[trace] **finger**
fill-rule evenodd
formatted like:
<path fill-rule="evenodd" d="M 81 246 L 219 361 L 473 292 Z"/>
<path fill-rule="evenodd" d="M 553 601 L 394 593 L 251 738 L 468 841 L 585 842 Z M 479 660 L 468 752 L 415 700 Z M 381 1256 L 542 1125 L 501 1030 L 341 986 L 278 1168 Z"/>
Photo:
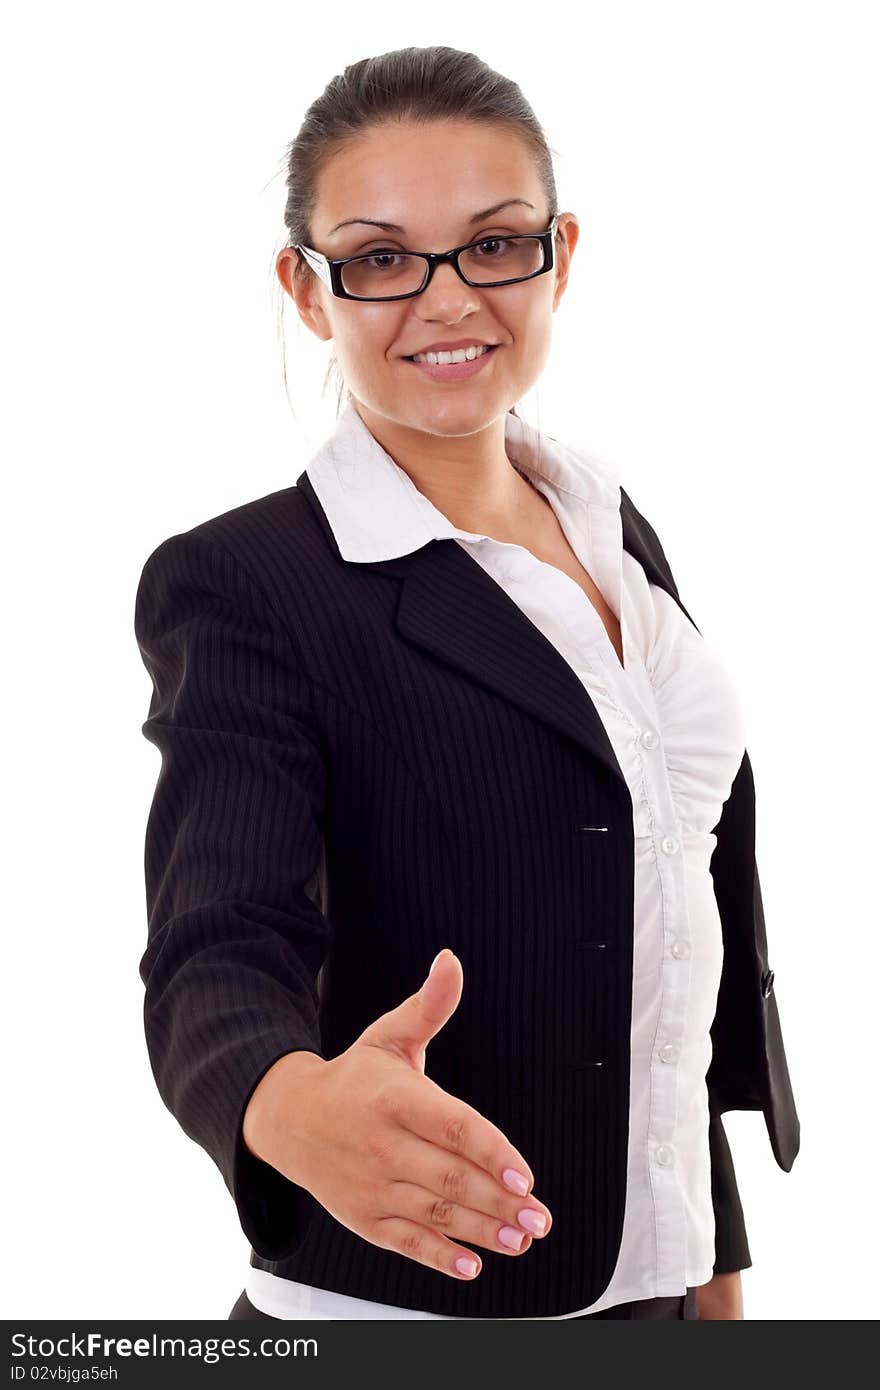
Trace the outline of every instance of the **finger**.
<path fill-rule="evenodd" d="M 386 1089 L 379 1103 L 383 1113 L 406 1129 L 431 1143 L 469 1160 L 491 1176 L 506 1191 L 514 1190 L 517 1196 L 529 1196 L 534 1185 L 534 1176 L 524 1157 L 495 1125 L 472 1106 L 445 1091 L 425 1075 Z M 519 1192 L 509 1181 L 511 1174 L 523 1176 L 526 1185 L 524 1192 Z"/>
<path fill-rule="evenodd" d="M 522 1255 L 530 1248 L 533 1237 L 514 1222 L 506 1222 L 491 1218 L 469 1206 L 462 1205 L 415 1183 L 393 1180 L 386 1190 L 388 1214 L 404 1218 L 454 1240 L 465 1241 L 500 1254 L 515 1256 Z"/>
<path fill-rule="evenodd" d="M 552 1227 L 552 1216 L 548 1208 L 534 1196 L 520 1197 L 507 1191 L 484 1170 L 466 1158 L 432 1144 L 403 1130 L 398 1141 L 389 1147 L 385 1167 L 386 1181 L 402 1186 L 414 1185 L 428 1195 L 441 1212 L 444 1203 L 470 1213 L 468 1229 L 456 1227 L 456 1234 L 466 1240 L 476 1240 L 488 1248 L 497 1249 L 497 1233 L 504 1227 L 513 1228 L 522 1234 L 544 1238 Z M 422 1212 L 409 1208 L 399 1213 L 431 1226 L 434 1222 Z M 396 1190 L 391 1189 L 388 1197 L 391 1214 L 398 1211 Z M 530 1218 L 544 1219 L 543 1231 L 530 1223 Z"/>
<path fill-rule="evenodd" d="M 449 1275 L 455 1279 L 468 1281 L 478 1276 L 482 1268 L 482 1261 L 477 1253 L 453 1242 L 438 1233 L 405 1218 L 391 1216 L 377 1219 L 370 1227 L 369 1239 L 378 1246 L 404 1255 L 408 1258 Z M 462 1261 L 459 1268 L 455 1262 Z"/>
<path fill-rule="evenodd" d="M 402 1057 L 413 1065 L 430 1041 L 446 1024 L 460 1002 L 463 985 L 462 963 L 447 947 L 439 954 L 418 991 L 378 1018 L 363 1031 L 358 1039 L 360 1043 L 387 1049 Z"/>

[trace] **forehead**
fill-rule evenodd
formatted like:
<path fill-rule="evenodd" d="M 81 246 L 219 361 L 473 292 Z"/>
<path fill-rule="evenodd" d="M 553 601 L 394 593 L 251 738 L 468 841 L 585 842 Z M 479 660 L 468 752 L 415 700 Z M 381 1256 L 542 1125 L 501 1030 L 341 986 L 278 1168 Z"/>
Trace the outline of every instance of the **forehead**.
<path fill-rule="evenodd" d="M 315 235 L 335 244 L 370 231 L 362 226 L 350 226 L 328 235 L 337 222 L 350 218 L 363 217 L 401 225 L 407 234 L 468 231 L 468 220 L 475 211 L 510 198 L 526 198 L 542 217 L 546 203 L 533 152 L 515 132 L 477 122 L 451 121 L 420 125 L 413 123 L 390 123 L 364 131 L 326 161 L 318 177 L 313 224 Z M 497 215 L 502 221 L 517 217 L 534 219 L 536 214 L 526 207 L 513 207 Z"/>

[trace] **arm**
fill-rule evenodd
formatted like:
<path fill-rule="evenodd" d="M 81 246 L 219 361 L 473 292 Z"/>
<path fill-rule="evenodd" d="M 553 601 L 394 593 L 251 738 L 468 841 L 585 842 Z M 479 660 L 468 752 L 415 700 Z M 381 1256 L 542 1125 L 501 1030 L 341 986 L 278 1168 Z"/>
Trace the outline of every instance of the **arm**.
<path fill-rule="evenodd" d="M 714 1274 L 724 1274 L 750 1267 L 752 1263 L 744 1220 L 731 1153 L 720 1115 L 710 1108 L 709 1138 L 711 1166 L 712 1199 L 715 1216 L 715 1253 Z"/>
<path fill-rule="evenodd" d="M 767 964 L 767 939 L 760 881 L 755 852 L 755 793 L 750 761 L 746 751 L 715 831 L 717 841 L 710 865 L 723 933 L 724 959 L 712 1036 L 713 1056 L 707 1075 L 710 1117 L 709 1136 L 716 1231 L 716 1275 L 725 1276 L 752 1264 L 732 1159 L 721 1119 L 722 1112 L 733 1110 L 762 1110 L 776 1159 L 785 1170 L 790 1169 L 799 1146 L 799 1124 L 790 1083 L 773 990 L 774 974 Z"/>
<path fill-rule="evenodd" d="M 239 561 L 219 543 L 195 531 L 170 537 L 151 554 L 143 569 L 136 598 L 135 635 L 154 688 L 143 733 L 161 752 L 162 760 L 146 830 L 144 855 L 149 937 L 139 967 L 145 987 L 144 1024 L 150 1062 L 160 1095 L 187 1134 L 211 1155 L 235 1201 L 242 1229 L 258 1255 L 277 1260 L 296 1250 L 316 1207 L 312 1196 L 255 1155 L 244 1141 L 243 1120 L 252 1094 L 269 1068 L 284 1055 L 303 1049 L 322 1057 L 316 979 L 328 947 L 329 926 L 307 891 L 323 853 L 321 828 L 327 785 L 307 686 L 286 633 Z"/>
<path fill-rule="evenodd" d="M 722 1110 L 738 1108 L 747 1100 L 749 1108 L 760 1108 L 760 1102 L 749 1074 L 750 1055 L 745 1049 L 749 1034 L 737 1030 L 750 1001 L 749 984 L 753 955 L 746 934 L 752 930 L 752 882 L 743 871 L 743 860 L 753 861 L 754 847 L 750 832 L 752 818 L 740 814 L 741 798 L 750 791 L 748 763 L 745 756 L 714 832 L 717 842 L 710 865 L 724 941 L 724 958 L 715 1019 L 712 1027 L 713 1057 L 707 1076 L 709 1099 L 709 1138 L 713 1206 L 715 1214 L 715 1273 L 729 1273 L 752 1265 L 732 1157 L 721 1117 Z"/>
<path fill-rule="evenodd" d="M 712 1199 L 715 1215 L 715 1261 L 711 1280 L 697 1289 L 697 1310 L 701 1320 L 741 1320 L 744 1316 L 742 1281 L 739 1271 L 751 1266 L 752 1262 L 732 1158 L 720 1114 L 712 1108 L 710 1100 L 709 1140 L 711 1164 Z"/>

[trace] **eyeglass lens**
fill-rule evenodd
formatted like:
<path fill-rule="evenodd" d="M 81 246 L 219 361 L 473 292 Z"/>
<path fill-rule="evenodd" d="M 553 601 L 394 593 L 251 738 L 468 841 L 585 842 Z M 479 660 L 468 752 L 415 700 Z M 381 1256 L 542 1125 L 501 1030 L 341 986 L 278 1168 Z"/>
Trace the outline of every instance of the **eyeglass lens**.
<path fill-rule="evenodd" d="M 377 251 L 349 262 L 342 267 L 342 282 L 347 294 L 370 298 L 411 293 L 419 289 L 425 277 L 428 263 L 418 255 L 388 251 Z M 538 271 L 543 266 L 544 252 L 542 243 L 536 237 L 525 236 L 518 238 L 493 238 L 485 240 L 463 251 L 460 256 L 460 266 L 466 277 L 474 283 L 488 285 L 509 279 L 524 278 Z"/>

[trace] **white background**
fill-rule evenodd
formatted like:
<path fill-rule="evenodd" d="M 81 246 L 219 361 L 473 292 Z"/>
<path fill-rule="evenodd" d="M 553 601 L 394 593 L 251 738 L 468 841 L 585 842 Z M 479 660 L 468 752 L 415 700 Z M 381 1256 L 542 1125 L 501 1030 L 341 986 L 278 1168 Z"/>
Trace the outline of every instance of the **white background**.
<path fill-rule="evenodd" d="M 582 228 L 545 375 L 518 409 L 545 430 L 615 460 L 629 495 L 657 529 L 689 612 L 735 668 L 750 719 L 749 750 L 756 776 L 759 862 L 777 996 L 803 1137 L 792 1172 L 777 1168 L 759 1112 L 726 1115 L 754 1261 L 743 1277 L 749 1319 L 863 1319 L 876 1317 L 878 729 L 877 662 L 878 273 L 876 5 L 847 3 L 588 3 L 574 8 L 519 4 L 427 7 L 320 8 L 278 4 L 165 4 L 30 4 L 6 19 L 0 87 L 3 122 L 3 359 L 5 459 L 4 1034 L 5 1091 L 3 1313 L 6 1318 L 225 1318 L 246 1279 L 249 1249 L 218 1171 L 162 1105 L 147 1063 L 138 962 L 147 938 L 141 854 L 159 755 L 140 733 L 151 690 L 133 635 L 133 600 L 143 560 L 164 537 L 294 481 L 336 420 L 335 387 L 323 385 L 329 351 L 285 308 L 289 400 L 284 392 L 274 255 L 283 242 L 284 151 L 310 103 L 348 62 L 409 44 L 466 47 L 520 83 L 554 147 L 561 209 L 576 211 Z"/>

